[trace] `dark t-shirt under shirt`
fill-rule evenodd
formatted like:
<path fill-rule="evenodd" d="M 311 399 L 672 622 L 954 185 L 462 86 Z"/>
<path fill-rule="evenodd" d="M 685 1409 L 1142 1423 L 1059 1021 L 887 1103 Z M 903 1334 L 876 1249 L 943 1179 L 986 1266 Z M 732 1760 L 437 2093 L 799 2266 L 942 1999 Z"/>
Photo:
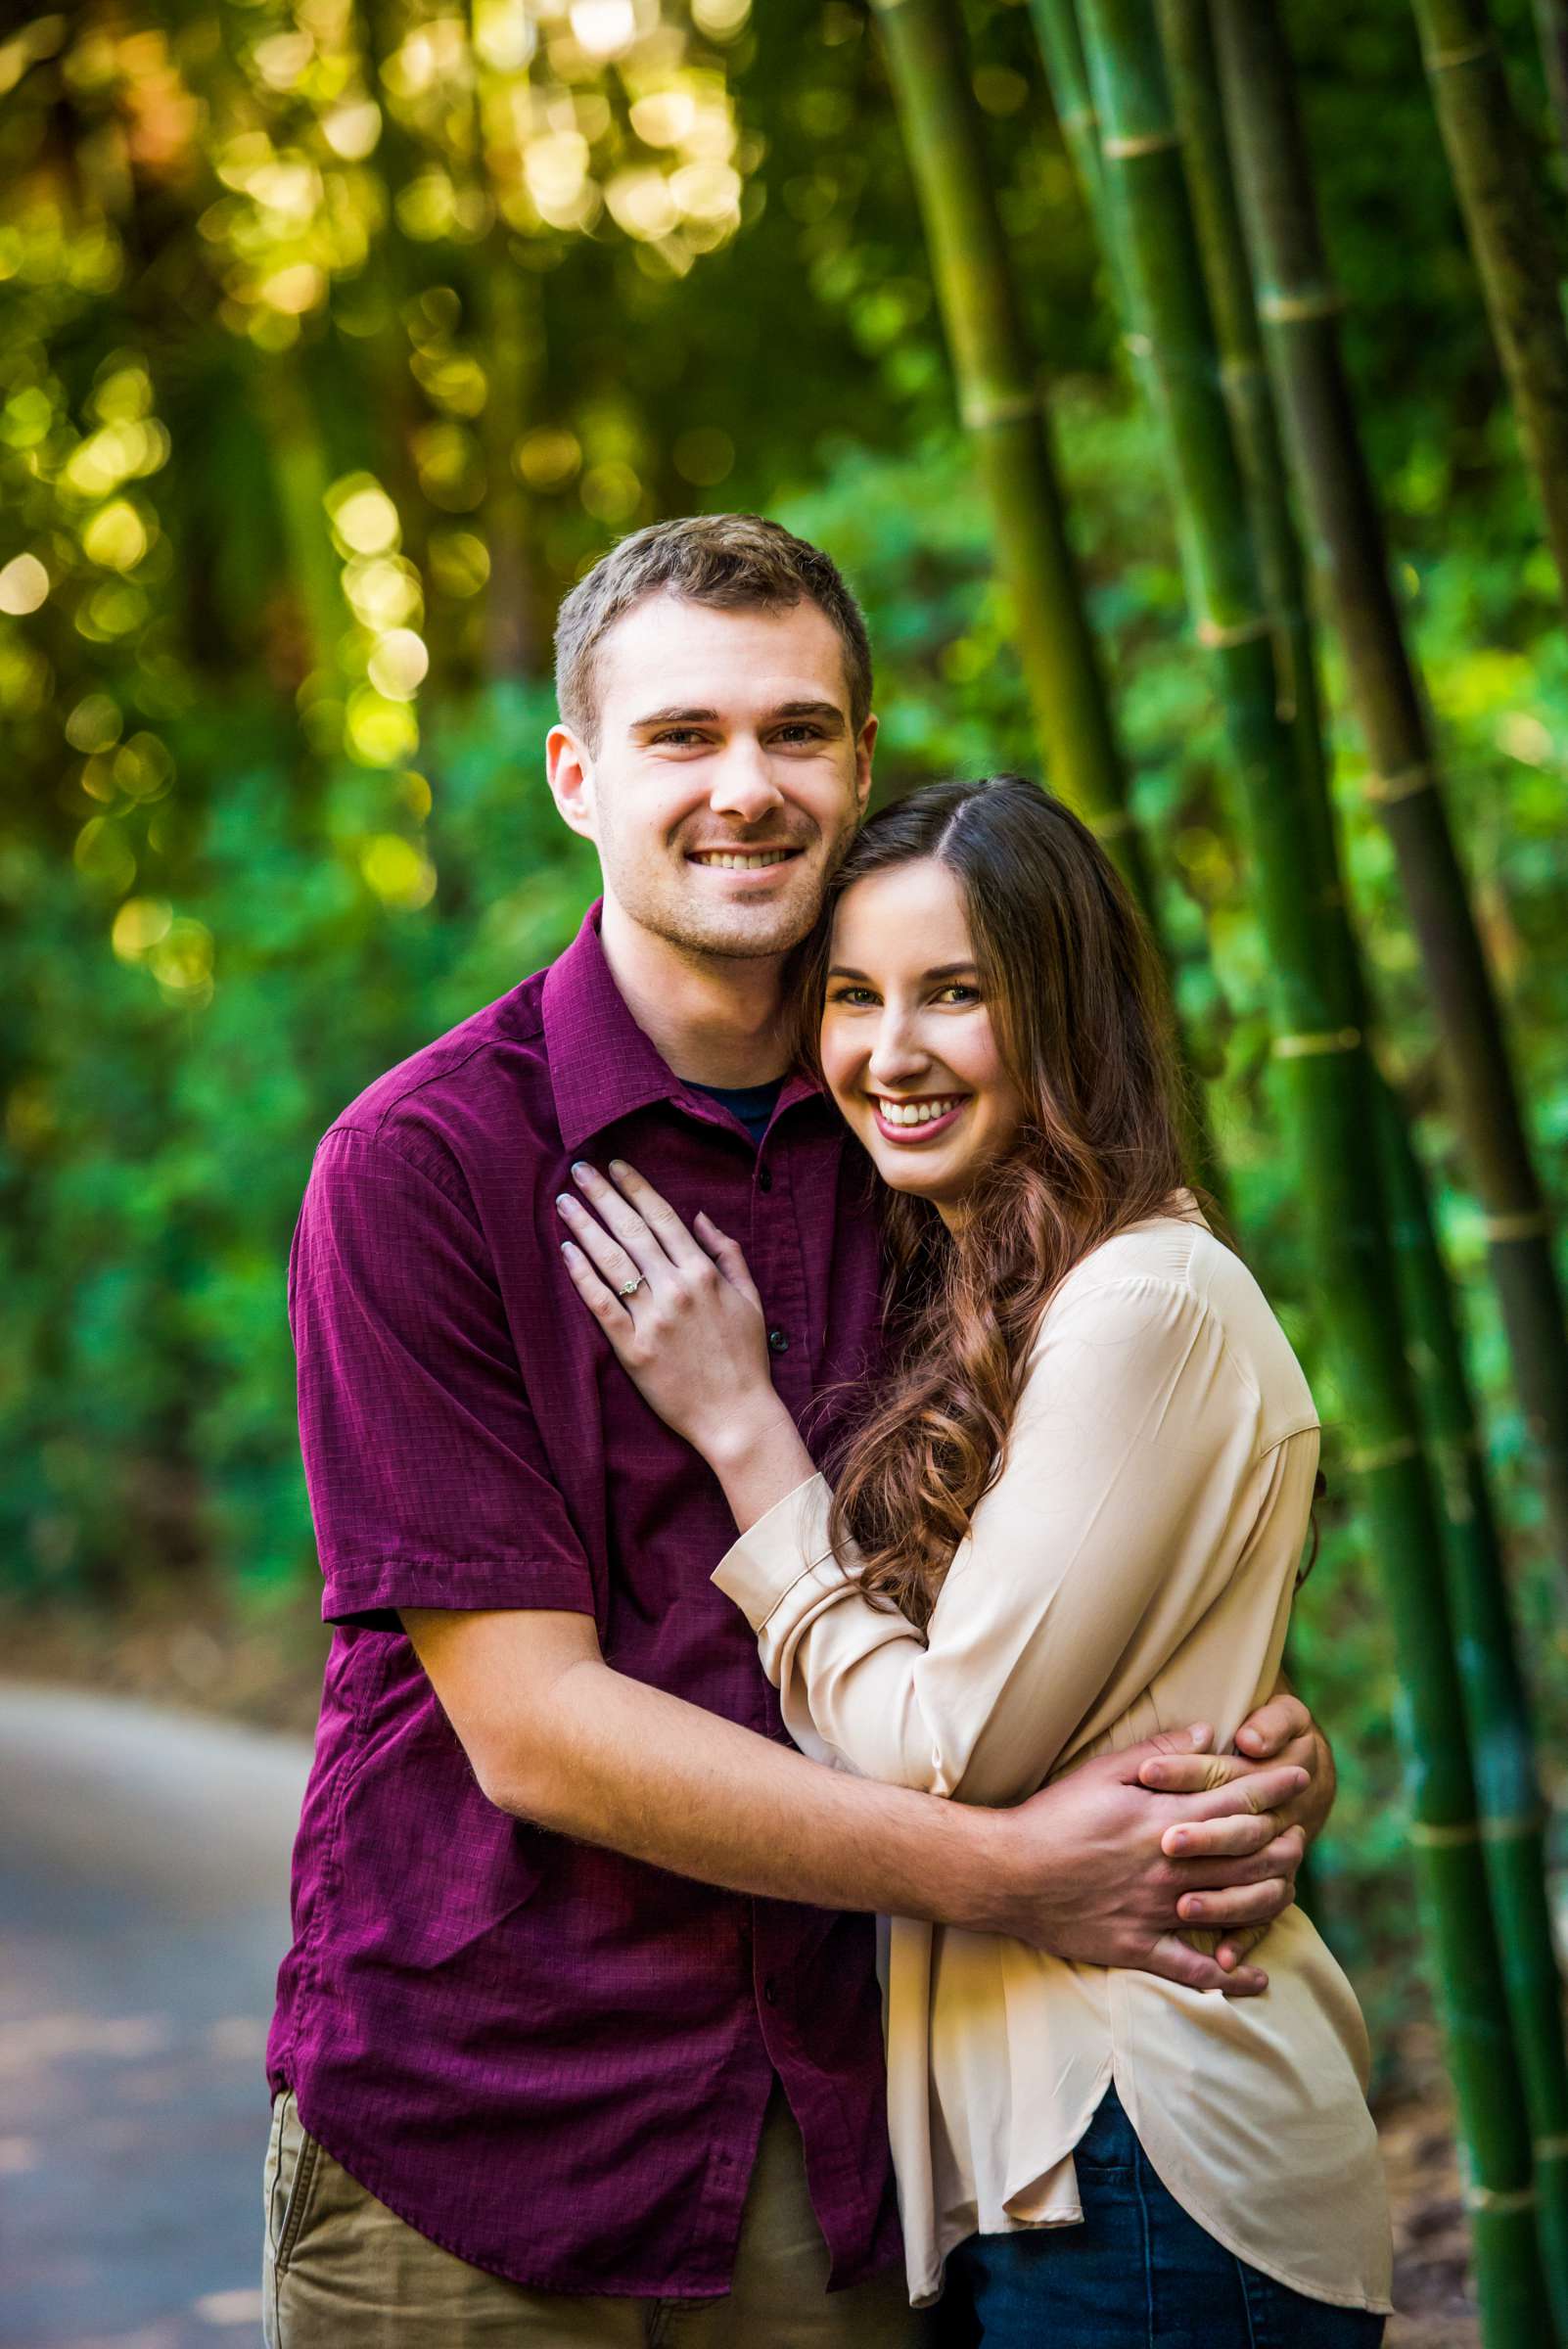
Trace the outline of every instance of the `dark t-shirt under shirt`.
<path fill-rule="evenodd" d="M 762 1084 L 743 1087 L 721 1087 L 700 1084 L 687 1081 L 691 1089 L 708 1095 L 729 1111 L 746 1128 L 755 1144 L 760 1147 L 786 1082 L 784 1077 Z"/>

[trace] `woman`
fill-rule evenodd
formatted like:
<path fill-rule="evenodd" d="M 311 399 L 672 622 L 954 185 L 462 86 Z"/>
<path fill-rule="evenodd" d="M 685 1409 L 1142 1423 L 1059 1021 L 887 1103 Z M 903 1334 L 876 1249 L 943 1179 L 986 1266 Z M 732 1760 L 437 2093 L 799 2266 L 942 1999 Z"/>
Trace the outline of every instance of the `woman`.
<path fill-rule="evenodd" d="M 804 974 L 805 1048 L 886 1186 L 898 1356 L 826 1485 L 771 1387 L 761 1308 L 738 1244 L 700 1217 L 693 1235 L 632 1170 L 616 1166 L 615 1234 L 575 1207 L 567 1256 L 576 1287 L 651 1405 L 696 1446 L 720 1480 L 741 1535 L 714 1578 L 750 1617 L 796 1742 L 861 1773 L 979 1803 L 1008 1805 L 1091 1754 L 1201 1717 L 1228 1737 L 1274 1680 L 1314 1492 L 1319 1428 L 1307 1383 L 1260 1290 L 1181 1187 L 1173 1071 L 1158 978 L 1136 911 L 1104 852 L 1075 817 L 1020 777 L 923 790 L 866 825 L 838 873 Z M 887 1973 L 888 2102 L 914 2302 L 948 2296 L 955 2338 L 1081 2349 L 1360 2349 L 1381 2339 L 1389 2278 L 1388 2231 L 1375 2135 L 1364 2101 L 1365 2035 L 1350 1987 L 1305 1917 L 1293 1909 L 1270 1930 L 1265 1996 L 1230 2002 L 1139 1973 L 1073 1965 L 1000 1937 L 892 1919 Z"/>

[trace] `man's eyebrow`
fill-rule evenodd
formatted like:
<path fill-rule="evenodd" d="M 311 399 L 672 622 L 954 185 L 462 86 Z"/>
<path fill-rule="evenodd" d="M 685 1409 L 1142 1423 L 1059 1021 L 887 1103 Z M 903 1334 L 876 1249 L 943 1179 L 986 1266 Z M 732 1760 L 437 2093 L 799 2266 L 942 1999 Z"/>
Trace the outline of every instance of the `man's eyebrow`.
<path fill-rule="evenodd" d="M 784 702 L 766 714 L 772 719 L 813 717 L 835 725 L 842 729 L 845 723 L 844 714 L 838 705 L 828 702 L 809 700 Z"/>
<path fill-rule="evenodd" d="M 631 719 L 628 730 L 635 733 L 669 726 L 719 722 L 719 713 L 712 707 L 682 707 L 669 706 Z M 812 718 L 843 732 L 846 722 L 843 711 L 833 703 L 810 699 L 783 702 L 764 714 L 762 723 L 768 723 L 786 719 Z"/>
<path fill-rule="evenodd" d="M 719 714 L 712 708 L 680 707 L 666 707 L 630 720 L 629 731 L 640 731 L 662 726 L 715 721 Z"/>

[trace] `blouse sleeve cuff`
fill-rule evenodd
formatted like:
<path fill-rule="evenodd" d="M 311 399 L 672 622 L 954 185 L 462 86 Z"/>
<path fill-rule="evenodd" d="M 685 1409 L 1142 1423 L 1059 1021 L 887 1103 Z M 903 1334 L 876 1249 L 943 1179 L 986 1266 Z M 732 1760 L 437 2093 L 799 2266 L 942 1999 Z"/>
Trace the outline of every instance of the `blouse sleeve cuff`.
<path fill-rule="evenodd" d="M 743 1610 L 754 1630 L 760 1632 L 795 1584 L 834 1556 L 827 1527 L 833 1488 L 818 1474 L 781 1499 L 735 1542 L 712 1576 L 713 1583 Z"/>

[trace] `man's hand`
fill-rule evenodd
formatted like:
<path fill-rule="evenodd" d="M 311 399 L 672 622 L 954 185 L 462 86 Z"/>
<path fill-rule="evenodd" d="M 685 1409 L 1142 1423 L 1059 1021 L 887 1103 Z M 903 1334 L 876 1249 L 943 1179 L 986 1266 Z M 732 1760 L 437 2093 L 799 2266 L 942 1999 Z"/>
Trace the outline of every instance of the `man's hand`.
<path fill-rule="evenodd" d="M 1282 1683 L 1271 1698 L 1242 1725 L 1235 1741 L 1240 1753 L 1253 1762 L 1295 1763 L 1309 1773 L 1300 1795 L 1280 1808 L 1281 1826 L 1299 1838 L 1292 1879 L 1302 1852 L 1326 1823 L 1338 1782 L 1331 1749 L 1304 1703 Z M 1161 1791 L 1181 1794 L 1205 1794 L 1219 1781 L 1214 1773 L 1228 1759 L 1204 1753 L 1171 1753 L 1152 1756 L 1140 1773 L 1142 1784 Z M 1224 1847 L 1214 1843 L 1206 1826 L 1172 1826 L 1164 1837 L 1164 1850 L 1171 1856 L 1199 1860 Z M 1267 1924 L 1251 1920 L 1243 1931 L 1226 1935 L 1214 1950 L 1217 1961 L 1231 1973 L 1266 1934 Z M 1203 1890 L 1185 1897 L 1179 1909 L 1183 1923 L 1209 1927 L 1241 1923 Z"/>
<path fill-rule="evenodd" d="M 1208 1753 L 1213 1731 L 1175 1732 L 1079 1766 L 1017 1809 L 993 1814 L 1001 1846 L 998 1907 L 986 1925 L 1076 1961 L 1148 1971 L 1196 1989 L 1254 1996 L 1267 1986 L 1267 1974 L 1234 1957 L 1227 1967 L 1181 1937 L 1182 1922 L 1265 1928 L 1289 1905 L 1304 1839 L 1298 1826 L 1284 1824 L 1284 1815 L 1308 1791 L 1309 1770 L 1295 1758 L 1265 1762 Z M 1181 1784 L 1175 1794 L 1149 1785 L 1142 1773 L 1173 1766 Z M 1195 1899 L 1203 1905 L 1200 1917 L 1186 1914 Z M 1172 1838 L 1193 1839 L 1173 1852 Z"/>

